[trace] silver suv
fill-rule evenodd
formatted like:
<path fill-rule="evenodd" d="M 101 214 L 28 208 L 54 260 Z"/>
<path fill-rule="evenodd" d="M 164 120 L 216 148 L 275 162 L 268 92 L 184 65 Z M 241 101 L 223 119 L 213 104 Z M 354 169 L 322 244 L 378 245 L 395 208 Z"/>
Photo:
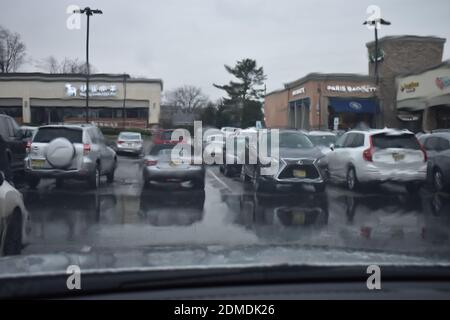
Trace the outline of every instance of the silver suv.
<path fill-rule="evenodd" d="M 91 188 L 98 188 L 101 176 L 106 174 L 108 183 L 113 182 L 117 161 L 116 152 L 106 145 L 104 136 L 99 129 L 95 126 L 88 124 L 75 125 L 71 124 L 65 124 L 61 125 L 49 125 L 40 127 L 34 137 L 32 141 L 28 143 L 27 148 L 28 155 L 25 159 L 25 170 L 28 184 L 31 188 L 35 188 L 38 184 L 41 178 L 56 178 L 57 185 L 62 185 L 64 179 L 75 179 L 86 180 Z"/>

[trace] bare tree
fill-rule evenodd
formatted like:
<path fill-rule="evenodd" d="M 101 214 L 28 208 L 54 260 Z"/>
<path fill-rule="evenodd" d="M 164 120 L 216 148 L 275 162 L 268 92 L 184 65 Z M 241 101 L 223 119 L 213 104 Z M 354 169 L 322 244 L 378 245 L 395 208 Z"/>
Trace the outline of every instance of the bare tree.
<path fill-rule="evenodd" d="M 12 32 L 7 29 L 0 26 L 0 73 L 5 73 L 14 72 L 25 62 L 26 50 L 26 45 L 22 42 L 20 34 Z"/>
<path fill-rule="evenodd" d="M 166 100 L 168 104 L 178 107 L 183 110 L 187 112 L 194 112 L 206 106 L 208 102 L 208 98 L 203 94 L 201 88 L 189 85 L 186 85 L 181 87 L 177 88 L 166 93 Z"/>
<path fill-rule="evenodd" d="M 40 63 L 37 66 L 41 69 L 47 72 L 52 73 L 59 73 L 78 74 L 82 74 L 86 73 L 87 68 L 86 67 L 86 63 L 78 60 L 79 59 L 75 58 L 74 59 L 66 57 L 60 62 L 53 56 L 49 56 L 49 57 L 42 59 Z M 95 68 L 91 64 L 90 69 L 91 73 L 96 73 Z"/>

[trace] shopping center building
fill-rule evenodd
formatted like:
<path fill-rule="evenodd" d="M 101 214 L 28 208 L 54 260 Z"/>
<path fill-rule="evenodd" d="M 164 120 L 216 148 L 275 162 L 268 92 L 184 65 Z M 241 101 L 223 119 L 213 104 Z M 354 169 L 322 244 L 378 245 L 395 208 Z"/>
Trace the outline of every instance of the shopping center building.
<path fill-rule="evenodd" d="M 285 88 L 268 94 L 265 98 L 265 119 L 267 127 L 292 128 L 309 130 L 314 129 L 346 129 L 351 128 L 361 121 L 374 126 L 379 109 L 375 97 L 377 89 L 371 77 L 357 74 L 328 74 L 312 73 L 295 81 L 285 84 Z"/>
<path fill-rule="evenodd" d="M 295 81 L 286 83 L 283 89 L 270 92 L 265 96 L 264 107 L 266 127 L 293 128 L 309 130 L 314 129 L 345 129 L 353 128 L 358 122 L 363 122 L 372 127 L 390 127 L 407 128 L 417 131 L 421 130 L 423 119 L 422 114 L 427 108 L 420 110 L 417 100 L 415 105 L 403 101 L 413 97 L 411 93 L 398 94 L 400 77 L 407 75 L 414 75 L 408 81 L 426 71 L 431 70 L 442 63 L 444 46 L 446 39 L 437 37 L 429 36 L 401 35 L 403 36 L 388 36 L 379 39 L 377 55 L 374 51 L 374 42 L 368 42 L 366 46 L 368 55 L 368 75 L 346 73 L 342 74 L 329 74 L 311 73 Z M 431 110 L 431 115 L 435 114 L 440 116 L 444 115 L 445 103 Z M 379 80 L 377 84 L 374 68 L 375 64 L 375 56 L 377 56 Z M 412 115 L 404 115 L 407 110 L 414 111 Z M 432 91 L 428 95 L 435 96 Z M 436 103 L 428 101 L 428 105 Z M 444 63 L 440 68 L 446 68 Z M 426 122 L 432 118 L 426 117 Z M 416 119 L 414 124 L 410 119 Z M 436 123 L 441 126 L 446 124 Z M 438 103 L 444 103 L 440 99 Z M 428 126 L 433 127 L 431 122 Z"/>
<path fill-rule="evenodd" d="M 399 116 L 403 122 L 409 126 L 409 129 L 417 131 L 421 128 L 425 131 L 444 128 L 450 128 L 450 59 L 436 66 L 419 73 L 413 73 L 397 77 L 397 102 L 396 104 Z"/>
<path fill-rule="evenodd" d="M 84 122 L 86 117 L 86 76 L 81 74 L 14 73 L 0 74 L 0 113 L 11 115 L 20 123 L 26 123 L 39 125 L 49 123 L 72 122 Z M 155 126 L 159 124 L 161 93 L 163 89 L 163 82 L 159 79 L 134 78 L 121 74 L 94 74 L 90 76 L 89 93 L 89 120 L 101 126 L 112 127 L 128 127 L 145 128 Z"/>

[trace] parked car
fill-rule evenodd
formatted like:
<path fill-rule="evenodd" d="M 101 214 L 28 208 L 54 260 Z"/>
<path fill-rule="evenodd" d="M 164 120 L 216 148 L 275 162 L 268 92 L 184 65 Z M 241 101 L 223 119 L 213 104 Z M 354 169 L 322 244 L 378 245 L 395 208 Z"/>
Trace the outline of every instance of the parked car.
<path fill-rule="evenodd" d="M 429 180 L 433 185 L 436 191 L 441 191 L 449 187 L 450 183 L 450 130 L 447 131 L 435 132 L 428 134 L 424 134 L 419 137 L 419 140 L 427 152 L 428 157 L 427 176 Z"/>
<path fill-rule="evenodd" d="M 176 130 L 174 129 L 159 129 L 161 130 L 156 130 L 153 134 L 153 138 L 152 140 L 153 144 L 175 144 L 179 143 L 179 140 L 172 140 L 172 133 Z"/>
<path fill-rule="evenodd" d="M 233 127 L 223 127 L 222 126 L 221 131 L 225 136 L 226 137 L 227 137 L 232 134 L 234 134 L 237 130 L 238 132 L 239 128 Z"/>
<path fill-rule="evenodd" d="M 229 136 L 229 139 L 232 139 L 233 143 L 233 148 L 229 149 L 224 143 L 222 154 L 223 154 L 223 163 L 219 167 L 220 171 L 226 176 L 229 177 L 241 173 L 242 165 L 245 160 L 245 148 L 246 136 L 251 133 L 256 134 L 257 130 L 253 128 L 249 128 L 247 129 L 241 129 L 235 132 L 235 134 Z"/>
<path fill-rule="evenodd" d="M 26 139 L 26 141 L 31 141 L 34 136 L 36 133 L 38 129 L 38 127 L 32 126 L 21 126 L 21 131 L 22 129 L 24 139 Z"/>
<path fill-rule="evenodd" d="M 176 146 L 172 144 L 157 145 L 153 145 L 149 153 L 144 159 L 143 178 L 145 187 L 150 187 L 152 181 L 164 182 L 169 181 L 177 181 L 181 182 L 186 181 L 191 181 L 196 189 L 204 189 L 205 181 L 205 169 L 201 159 L 197 159 L 199 164 L 194 163 L 194 154 L 192 144 L 185 144 L 184 149 L 186 153 L 189 147 L 191 150 L 190 154 L 182 154 L 176 160 L 172 156 L 172 149 Z"/>
<path fill-rule="evenodd" d="M 137 155 L 141 155 L 143 152 L 143 141 L 142 137 L 140 133 L 130 132 L 120 132 L 117 139 L 116 144 L 116 151 L 119 153 L 129 153 Z"/>
<path fill-rule="evenodd" d="M 320 161 L 324 156 L 322 152 L 314 146 L 305 134 L 294 130 L 279 130 L 279 155 L 277 158 L 274 153 L 269 153 L 267 159 L 259 158 L 258 145 L 251 143 L 247 138 L 246 143 L 246 156 L 245 163 L 242 168 L 242 179 L 247 181 L 251 179 L 256 191 L 269 191 L 275 189 L 277 185 L 281 184 L 298 185 L 308 184 L 314 186 L 316 192 L 322 192 L 325 190 L 326 176 Z M 263 166 L 271 166 L 273 164 L 278 164 L 278 170 L 272 174 L 261 174 L 261 170 Z M 271 140 L 271 131 L 269 130 L 258 134 L 264 134 L 262 141 L 268 145 L 267 149 L 270 150 Z M 256 164 L 250 164 L 250 159 L 257 159 Z M 264 165 L 264 163 L 269 163 L 268 165 Z"/>
<path fill-rule="evenodd" d="M 101 132 L 96 126 L 87 124 L 75 125 L 77 124 L 63 124 L 61 125 L 49 125 L 40 127 L 37 132 L 32 141 L 28 146 L 28 155 L 25 160 L 26 170 L 26 179 L 30 187 L 35 188 L 38 184 L 41 178 L 56 178 L 57 184 L 61 185 L 65 179 L 75 179 L 86 180 L 91 188 L 95 189 L 99 187 L 101 176 L 106 175 L 108 183 L 113 182 L 117 161 L 117 157 L 115 151 L 106 145 L 105 138 Z"/>
<path fill-rule="evenodd" d="M 356 189 L 362 184 L 371 183 L 396 182 L 404 184 L 409 192 L 417 192 L 426 179 L 427 155 L 415 136 L 412 132 L 405 130 L 386 129 L 358 131 L 354 130 L 347 132 L 337 140 L 336 144 L 331 147 L 332 152 L 326 154 L 326 161 L 331 179 L 337 181 L 345 181 L 348 189 L 352 190 Z"/>
<path fill-rule="evenodd" d="M 2 171 L 0 171 L 0 256 L 13 255 L 17 255 L 21 253 L 24 244 L 27 238 L 29 216 L 24 204 L 22 194 L 9 184 L 5 179 L 5 177 Z"/>
<path fill-rule="evenodd" d="M 24 159 L 26 155 L 26 141 L 23 132 L 13 118 L 6 115 L 0 114 L 0 151 L 3 153 L 0 157 L 4 167 L 3 170 L 4 170 L 8 180 L 12 181 L 13 177 L 18 173 L 24 171 Z"/>
<path fill-rule="evenodd" d="M 324 154 L 330 152 L 330 146 L 336 143 L 336 141 L 337 137 L 335 133 L 327 131 L 311 131 L 307 133 L 308 137 L 314 145 L 320 149 Z"/>

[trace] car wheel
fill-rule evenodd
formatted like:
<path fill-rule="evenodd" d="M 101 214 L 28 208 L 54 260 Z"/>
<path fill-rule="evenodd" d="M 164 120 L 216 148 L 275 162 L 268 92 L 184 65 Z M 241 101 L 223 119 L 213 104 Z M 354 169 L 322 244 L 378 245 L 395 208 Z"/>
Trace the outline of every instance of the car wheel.
<path fill-rule="evenodd" d="M 38 185 L 40 182 L 40 178 L 36 177 L 35 177 L 30 176 L 26 178 L 26 181 L 29 187 L 29 188 L 34 189 L 36 189 Z"/>
<path fill-rule="evenodd" d="M 100 169 L 98 165 L 95 168 L 94 172 L 91 175 L 88 180 L 89 187 L 92 189 L 98 189 L 100 184 Z"/>
<path fill-rule="evenodd" d="M 224 165 L 223 172 L 223 173 L 226 177 L 230 177 L 231 176 L 231 172 L 228 166 L 226 165 Z"/>
<path fill-rule="evenodd" d="M 315 184 L 314 187 L 316 193 L 321 193 L 325 192 L 326 186 L 326 184 L 325 183 L 321 183 L 319 184 Z"/>
<path fill-rule="evenodd" d="M 241 171 L 240 178 L 243 183 L 246 183 L 250 181 L 250 179 L 245 172 L 245 169 L 243 164 Z"/>
<path fill-rule="evenodd" d="M 254 190 L 257 192 L 264 192 L 273 191 L 274 187 L 274 186 L 272 183 L 268 182 L 262 180 L 260 176 L 259 169 L 255 169 L 255 174 L 252 180 L 254 188 Z"/>
<path fill-rule="evenodd" d="M 358 181 L 356 176 L 355 169 L 352 167 L 350 167 L 347 172 L 346 183 L 348 189 L 352 191 L 357 190 L 358 186 Z"/>
<path fill-rule="evenodd" d="M 115 172 L 116 168 L 116 159 L 114 162 L 113 168 L 112 166 L 111 173 L 110 171 L 107 175 L 107 183 L 113 183 L 114 179 Z"/>
<path fill-rule="evenodd" d="M 433 173 L 433 186 L 435 190 L 439 192 L 443 190 L 444 188 L 444 181 L 442 173 L 438 168 L 436 168 Z"/>
<path fill-rule="evenodd" d="M 4 255 L 20 255 L 22 248 L 22 217 L 20 209 L 16 209 L 13 213 L 10 222 L 7 227 L 5 237 L 4 249 L 3 251 Z"/>
<path fill-rule="evenodd" d="M 56 181 L 56 187 L 59 188 L 63 187 L 64 183 L 64 179 L 60 178 L 57 178 Z"/>
<path fill-rule="evenodd" d="M 196 189 L 202 189 L 202 191 L 205 187 L 205 183 L 204 178 L 202 179 L 194 180 L 193 182 L 195 190 Z"/>
<path fill-rule="evenodd" d="M 405 187 L 408 193 L 413 194 L 417 193 L 420 189 L 422 185 L 421 183 L 415 182 L 410 182 L 406 184 Z"/>

